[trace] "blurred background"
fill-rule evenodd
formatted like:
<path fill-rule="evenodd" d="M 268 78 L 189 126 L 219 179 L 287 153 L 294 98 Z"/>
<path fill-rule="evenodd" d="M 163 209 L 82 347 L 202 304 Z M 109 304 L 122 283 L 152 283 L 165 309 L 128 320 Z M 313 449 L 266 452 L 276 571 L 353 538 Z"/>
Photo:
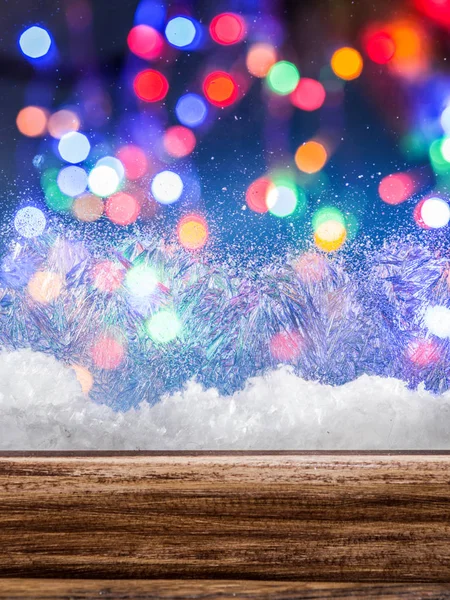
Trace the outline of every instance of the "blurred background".
<path fill-rule="evenodd" d="M 0 135 L 1 243 L 5 246 L 25 232 L 12 225 L 18 209 L 31 205 L 43 212 L 47 221 L 88 239 L 158 236 L 194 249 L 206 246 L 213 256 L 227 257 L 238 262 L 272 259 L 314 244 L 324 251 L 353 251 L 378 243 L 395 234 L 446 238 L 446 210 L 443 204 L 430 205 L 423 221 L 420 203 L 430 198 L 447 201 L 450 160 L 450 82 L 448 68 L 450 0 L 351 1 L 347 0 L 222 0 L 212 3 L 205 0 L 176 1 L 63 0 L 3 2 L 1 14 L 0 65 Z M 187 216 L 186 241 L 179 234 Z M 107 180 L 118 168 L 118 182 Z M 105 160 L 103 171 L 98 169 L 98 160 Z M 88 143 L 87 153 L 78 147 Z"/>

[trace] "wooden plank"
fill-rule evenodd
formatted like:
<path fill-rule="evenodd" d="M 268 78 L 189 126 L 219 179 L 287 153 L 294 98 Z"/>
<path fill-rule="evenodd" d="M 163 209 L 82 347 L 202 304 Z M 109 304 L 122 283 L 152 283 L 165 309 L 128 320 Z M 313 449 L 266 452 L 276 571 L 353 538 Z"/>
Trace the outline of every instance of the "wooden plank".
<path fill-rule="evenodd" d="M 57 580 L 35 579 L 0 579 L 0 599 L 67 600 L 88 600 L 100 598 L 104 600 L 166 600 L 170 599 L 211 600 L 251 600 L 255 598 L 269 598 L 273 600 L 318 600 L 352 598 L 358 598 L 366 600 L 382 599 L 391 600 L 450 600 L 450 584 L 436 584 L 330 583 L 275 582 L 255 581 L 196 580 Z"/>
<path fill-rule="evenodd" d="M 0 455 L 0 577 L 167 578 L 254 579 L 312 581 L 395 581 L 450 582 L 450 458 L 449 454 L 400 455 L 281 453 L 267 454 L 206 454 L 66 455 Z"/>

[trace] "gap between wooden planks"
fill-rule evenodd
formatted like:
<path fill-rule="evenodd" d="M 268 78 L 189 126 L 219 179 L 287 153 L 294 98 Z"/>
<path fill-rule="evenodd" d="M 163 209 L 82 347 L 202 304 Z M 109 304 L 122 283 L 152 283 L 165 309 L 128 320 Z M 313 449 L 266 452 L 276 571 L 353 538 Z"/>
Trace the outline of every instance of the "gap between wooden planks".
<path fill-rule="evenodd" d="M 321 600 L 346 598 L 368 600 L 448 600 L 450 596 L 450 586 L 442 584 L 332 583 L 278 582 L 256 581 L 194 580 L 59 580 L 36 579 L 0 579 L 0 600 L 90 600 L 94 599 L 111 600 L 179 600 L 188 598 L 190 600 L 252 600 L 256 598 L 264 598 L 274 600 Z"/>
<path fill-rule="evenodd" d="M 4 453 L 0 455 L 0 577 L 64 577 L 69 578 L 250 579 L 344 582 L 360 581 L 450 583 L 450 455 L 446 453 L 376 453 L 80 453 L 50 454 Z"/>

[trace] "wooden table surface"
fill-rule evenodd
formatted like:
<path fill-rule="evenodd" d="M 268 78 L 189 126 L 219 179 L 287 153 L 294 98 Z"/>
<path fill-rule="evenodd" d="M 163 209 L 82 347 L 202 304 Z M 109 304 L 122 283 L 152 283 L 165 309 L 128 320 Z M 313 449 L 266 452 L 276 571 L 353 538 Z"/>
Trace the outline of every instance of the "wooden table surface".
<path fill-rule="evenodd" d="M 31 598 L 30 585 L 38 598 L 179 598 L 244 598 L 253 596 L 281 598 L 449 598 L 450 566 L 450 458 L 449 454 L 291 453 L 186 453 L 26 455 L 12 453 L 0 455 L 0 578 L 0 598 Z M 26 581 L 22 578 L 75 578 L 80 581 Z M 135 581 L 85 581 L 124 578 Z"/>

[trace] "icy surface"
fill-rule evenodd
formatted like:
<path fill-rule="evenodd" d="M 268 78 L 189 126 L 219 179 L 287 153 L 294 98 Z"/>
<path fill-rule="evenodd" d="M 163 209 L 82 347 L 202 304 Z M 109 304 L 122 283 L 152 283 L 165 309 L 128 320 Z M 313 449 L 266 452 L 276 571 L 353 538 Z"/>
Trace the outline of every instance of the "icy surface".
<path fill-rule="evenodd" d="M 265 376 L 249 379 L 244 389 L 229 396 L 223 396 L 213 389 L 206 390 L 194 381 L 189 382 L 183 391 L 165 396 L 155 406 L 145 403 L 127 412 L 115 412 L 109 406 L 96 404 L 82 392 L 73 370 L 50 356 L 28 350 L 0 353 L 0 450 L 102 450 L 132 450 L 269 449 L 444 449 L 450 447 L 450 391 L 438 396 L 429 393 L 419 387 L 416 391 L 409 390 L 403 382 L 393 379 L 365 375 L 345 385 L 333 387 L 301 379 L 285 366 L 268 372 Z"/>

